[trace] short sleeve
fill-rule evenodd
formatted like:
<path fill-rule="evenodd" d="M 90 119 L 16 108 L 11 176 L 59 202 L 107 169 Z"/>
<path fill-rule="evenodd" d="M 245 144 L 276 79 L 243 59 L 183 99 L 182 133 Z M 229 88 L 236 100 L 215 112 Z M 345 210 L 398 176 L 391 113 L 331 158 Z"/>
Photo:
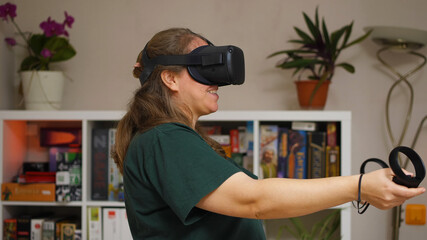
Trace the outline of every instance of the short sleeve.
<path fill-rule="evenodd" d="M 184 224 L 190 224 L 196 221 L 202 217 L 205 211 L 195 208 L 195 205 L 205 196 L 220 186 L 226 180 L 231 176 L 241 170 L 229 161 L 220 156 L 193 130 L 183 125 L 174 124 L 172 128 L 157 128 L 157 137 L 151 144 L 151 156 L 145 160 L 146 173 L 152 185 L 163 199 L 170 207 Z"/>

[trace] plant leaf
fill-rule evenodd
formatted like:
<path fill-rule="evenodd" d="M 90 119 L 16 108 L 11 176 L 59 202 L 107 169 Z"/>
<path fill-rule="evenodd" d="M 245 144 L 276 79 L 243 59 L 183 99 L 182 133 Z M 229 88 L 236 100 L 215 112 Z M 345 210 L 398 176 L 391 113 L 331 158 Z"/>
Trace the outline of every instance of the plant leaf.
<path fill-rule="evenodd" d="M 283 228 L 284 229 L 297 239 L 300 238 L 300 235 L 290 227 L 288 225 L 284 225 Z"/>
<path fill-rule="evenodd" d="M 330 229 L 326 235 L 325 240 L 330 239 L 335 231 L 339 228 L 340 224 L 340 220 L 338 212 L 337 215 L 336 214 L 333 222 L 330 228 Z"/>
<path fill-rule="evenodd" d="M 326 48 L 329 50 L 330 50 L 330 42 L 329 35 L 326 24 L 324 19 L 322 19 L 322 24 L 323 36 Z"/>
<path fill-rule="evenodd" d="M 295 68 L 295 67 L 300 68 L 305 68 L 309 66 L 311 66 L 315 64 L 320 64 L 324 62 L 316 59 L 298 59 L 290 61 L 289 61 L 277 66 L 284 69 Z"/>
<path fill-rule="evenodd" d="M 332 52 L 331 58 L 335 61 L 340 51 L 337 46 L 339 41 L 345 32 L 347 27 L 348 26 L 345 26 L 338 30 L 334 31 L 331 35 L 331 54 Z"/>
<path fill-rule="evenodd" d="M 312 35 L 316 43 L 322 43 L 323 45 L 323 39 L 322 41 L 321 33 L 318 27 L 317 28 L 315 24 L 313 24 L 312 20 L 308 17 L 306 13 L 303 12 L 303 14 L 306 24 Z"/>
<path fill-rule="evenodd" d="M 294 226 L 299 236 L 305 236 L 303 235 L 307 233 L 307 231 L 304 226 L 301 220 L 302 219 L 296 218 L 291 218 L 289 219 Z"/>
<path fill-rule="evenodd" d="M 34 53 L 37 55 L 42 51 L 43 47 L 48 40 L 50 38 L 48 38 L 42 34 L 32 34 L 29 40 L 29 46 L 33 52 Z"/>
<path fill-rule="evenodd" d="M 295 49 L 297 50 L 286 50 L 278 51 L 273 53 L 268 56 L 267 57 L 267 58 L 271 58 L 271 57 L 283 54 L 306 54 L 315 53 L 315 51 L 311 50 L 299 49 Z"/>
<path fill-rule="evenodd" d="M 324 237 L 325 233 L 327 237 L 329 235 L 328 239 L 336 229 L 336 228 L 334 229 L 337 221 L 339 226 L 339 224 L 340 219 L 339 218 L 339 214 L 340 210 L 335 210 L 321 221 L 321 228 L 319 234 L 319 236 L 323 239 L 327 239 Z M 334 227 L 329 227 L 331 226 L 331 222 Z"/>
<path fill-rule="evenodd" d="M 366 33 L 360 37 L 354 40 L 348 44 L 342 47 L 344 48 L 341 49 L 347 48 L 351 46 L 361 42 L 367 38 L 371 33 L 374 30 L 372 29 L 370 30 Z"/>
<path fill-rule="evenodd" d="M 347 72 L 354 73 L 355 71 L 355 70 L 354 66 L 348 63 L 339 63 L 341 64 L 337 64 L 336 67 L 340 67 L 344 68 Z"/>
<path fill-rule="evenodd" d="M 315 24 L 316 28 L 319 28 L 319 23 L 318 10 L 318 6 L 316 6 L 315 15 Z"/>
<path fill-rule="evenodd" d="M 53 55 L 51 59 L 50 57 L 50 61 L 54 62 L 63 61 L 67 60 L 75 56 L 76 52 L 72 46 L 69 43 L 67 39 L 60 37 L 52 37 L 45 43 L 44 48 L 45 48 L 49 49 L 52 53 Z"/>
<path fill-rule="evenodd" d="M 302 43 L 305 44 L 313 44 L 315 41 L 307 34 L 297 27 L 294 27 L 294 29 L 301 38 L 303 40 Z"/>
<path fill-rule="evenodd" d="M 344 39 L 343 41 L 340 49 L 343 49 L 347 43 L 351 34 L 353 25 L 353 20 L 349 25 L 348 24 L 345 32 Z"/>
<path fill-rule="evenodd" d="M 287 42 L 293 43 L 302 44 L 303 45 L 307 43 L 301 40 L 290 40 Z"/>
<path fill-rule="evenodd" d="M 41 64 L 40 59 L 34 56 L 28 56 L 21 62 L 20 71 L 24 71 L 29 70 L 36 69 L 38 70 Z"/>

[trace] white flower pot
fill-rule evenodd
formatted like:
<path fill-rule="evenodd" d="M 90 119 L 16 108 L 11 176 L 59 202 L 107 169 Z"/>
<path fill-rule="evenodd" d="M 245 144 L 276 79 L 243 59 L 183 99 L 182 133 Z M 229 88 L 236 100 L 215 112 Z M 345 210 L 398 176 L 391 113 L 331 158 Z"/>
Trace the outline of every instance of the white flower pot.
<path fill-rule="evenodd" d="M 20 72 L 23 89 L 23 94 L 25 105 L 26 110 L 58 110 L 61 108 L 64 84 L 65 82 L 65 77 L 62 71 L 37 71 L 24 71 Z"/>

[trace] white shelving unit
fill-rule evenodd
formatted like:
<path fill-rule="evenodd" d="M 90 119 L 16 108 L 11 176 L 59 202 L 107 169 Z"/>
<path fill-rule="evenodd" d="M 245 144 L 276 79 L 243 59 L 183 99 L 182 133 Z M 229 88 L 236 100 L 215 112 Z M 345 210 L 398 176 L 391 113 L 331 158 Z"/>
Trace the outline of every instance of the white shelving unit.
<path fill-rule="evenodd" d="M 28 134 L 34 134 L 34 128 L 28 126 L 38 124 L 50 126 L 80 126 L 82 130 L 82 201 L 66 203 L 46 202 L 35 202 L 1 201 L 0 215 L 2 220 L 10 217 L 14 214 L 24 211 L 35 212 L 46 209 L 66 212 L 69 211 L 74 212 L 79 209 L 81 217 L 82 239 L 85 240 L 87 236 L 87 207 L 91 206 L 112 207 L 124 207 L 124 202 L 94 201 L 90 199 L 91 193 L 90 184 L 91 148 L 91 131 L 93 127 L 102 122 L 116 122 L 124 115 L 125 111 L 20 111 L 0 111 L 0 161 L 1 167 L 0 176 L 1 182 L 10 182 L 18 172 L 20 167 L 24 161 L 28 161 L 28 147 L 26 141 Z M 351 175 L 351 113 L 347 111 L 220 111 L 201 118 L 202 121 L 217 122 L 219 126 L 223 122 L 253 122 L 254 145 L 259 146 L 259 126 L 264 122 L 290 122 L 295 121 L 338 122 L 340 126 L 341 175 Z M 341 223 L 340 230 L 342 239 L 347 240 L 351 239 L 351 229 L 350 204 L 345 204 L 337 207 L 341 208 Z M 258 176 L 259 162 L 259 148 L 254 146 L 254 172 Z M 0 232 L 3 232 L 3 224 L 0 224 Z"/>

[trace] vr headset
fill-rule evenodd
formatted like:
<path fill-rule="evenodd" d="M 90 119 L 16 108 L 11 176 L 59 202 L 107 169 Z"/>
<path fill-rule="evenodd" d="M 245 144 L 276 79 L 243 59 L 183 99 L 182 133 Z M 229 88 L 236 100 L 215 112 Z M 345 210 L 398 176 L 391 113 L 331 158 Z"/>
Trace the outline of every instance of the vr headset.
<path fill-rule="evenodd" d="M 178 65 L 187 66 L 188 71 L 192 78 L 198 82 L 207 85 L 216 85 L 220 86 L 231 85 L 239 85 L 244 83 L 245 72 L 244 65 L 244 58 L 243 51 L 239 48 L 235 46 L 220 46 L 206 45 L 194 49 L 191 53 L 183 55 L 168 55 L 158 56 L 152 59 L 149 58 L 146 52 L 146 46 L 144 49 L 142 55 L 142 59 L 144 66 L 143 72 L 141 73 L 140 78 L 141 85 L 149 78 L 156 65 Z"/>

